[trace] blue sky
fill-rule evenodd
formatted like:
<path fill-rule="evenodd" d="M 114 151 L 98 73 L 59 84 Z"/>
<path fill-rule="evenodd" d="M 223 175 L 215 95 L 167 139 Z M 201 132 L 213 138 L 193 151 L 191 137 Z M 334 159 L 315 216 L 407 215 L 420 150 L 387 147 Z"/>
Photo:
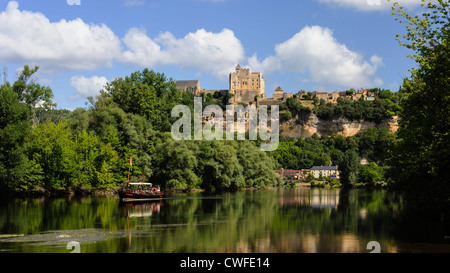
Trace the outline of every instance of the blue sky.
<path fill-rule="evenodd" d="M 397 91 L 404 77 L 408 77 L 408 70 L 415 64 L 405 56 L 412 52 L 398 45 L 394 35 L 404 33 L 404 26 L 395 21 L 388 4 L 383 0 L 283 0 L 279 1 L 257 0 L 122 0 L 107 1 L 87 0 L 32 0 L 8 1 L 0 0 L 0 65 L 7 68 L 8 81 L 14 81 L 17 71 L 26 64 L 41 66 L 37 77 L 39 82 L 52 88 L 59 109 L 84 107 L 87 96 L 97 94 L 103 85 L 117 77 L 124 77 L 135 71 L 147 68 L 163 73 L 169 78 L 180 80 L 198 79 L 204 89 L 228 89 L 228 75 L 238 63 L 249 68 L 254 72 L 262 72 L 266 82 L 266 96 L 271 97 L 276 87 L 280 86 L 287 92 L 295 93 L 300 90 L 313 91 L 329 91 L 376 87 L 385 88 Z M 412 12 L 417 12 L 420 0 L 400 1 Z"/>

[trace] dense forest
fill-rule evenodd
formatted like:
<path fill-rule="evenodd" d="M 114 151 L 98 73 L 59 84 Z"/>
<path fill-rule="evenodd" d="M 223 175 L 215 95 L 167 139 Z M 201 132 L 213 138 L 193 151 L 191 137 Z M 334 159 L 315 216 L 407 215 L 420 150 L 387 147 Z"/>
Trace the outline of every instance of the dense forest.
<path fill-rule="evenodd" d="M 22 73 L 27 75 L 28 83 L 21 75 L 14 84 L 7 83 L 1 84 L 0 121 L 1 148 L 0 157 L 0 182 L 3 189 L 22 192 L 106 189 L 113 189 L 127 180 L 130 158 L 132 159 L 131 180 L 138 181 L 151 181 L 159 184 L 164 188 L 182 190 L 195 189 L 218 190 L 235 190 L 246 187 L 276 186 L 281 182 L 273 171 L 276 162 L 258 147 L 255 141 L 174 141 L 170 133 L 171 125 L 175 119 L 170 117 L 170 112 L 173 106 L 179 104 L 193 105 L 193 96 L 189 93 L 183 93 L 176 89 L 174 81 L 168 79 L 162 74 L 146 69 L 134 73 L 124 78 L 119 78 L 109 83 L 97 98 L 89 98 L 90 106 L 69 112 L 50 109 L 52 93 L 48 87 L 43 87 L 30 79 L 38 68 L 30 69 L 26 65 Z M 26 96 L 34 96 L 34 101 L 47 100 L 48 108 L 38 107 L 22 99 Z M 47 90 L 45 97 L 35 90 Z"/>

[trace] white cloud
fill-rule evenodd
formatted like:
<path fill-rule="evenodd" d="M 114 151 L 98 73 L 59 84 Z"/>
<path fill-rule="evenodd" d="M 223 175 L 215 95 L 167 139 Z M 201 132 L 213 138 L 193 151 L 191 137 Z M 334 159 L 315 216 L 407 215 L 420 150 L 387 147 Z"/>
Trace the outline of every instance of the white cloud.
<path fill-rule="evenodd" d="M 121 56 L 119 56 L 120 61 L 124 62 L 129 63 L 137 64 L 141 66 L 151 67 L 155 65 L 160 62 L 161 54 L 161 48 L 159 45 L 146 35 L 145 30 L 136 28 L 130 29 L 122 40 L 129 50 L 122 52 Z"/>
<path fill-rule="evenodd" d="M 168 31 L 152 39 L 146 35 L 145 30 L 133 28 L 129 30 L 123 39 L 124 43 L 128 48 L 119 59 L 123 62 L 131 63 L 145 67 L 157 65 L 175 65 L 183 69 L 197 69 L 199 73 L 210 73 L 214 76 L 220 79 L 225 79 L 235 65 L 244 59 L 244 50 L 240 40 L 235 37 L 234 32 L 228 29 L 224 29 L 218 33 L 208 32 L 202 28 L 193 33 L 189 33 L 185 37 L 178 39 Z"/>
<path fill-rule="evenodd" d="M 380 79 L 372 79 L 379 66 L 383 65 L 382 58 L 375 55 L 371 57 L 369 62 L 364 60 L 362 55 L 356 52 L 349 50 L 345 45 L 340 43 L 334 38 L 331 30 L 327 28 L 323 28 L 319 26 L 313 26 L 304 28 L 290 39 L 282 43 L 275 46 L 275 55 L 267 58 L 261 61 L 255 55 L 248 59 L 248 63 L 253 69 L 266 73 L 270 73 L 279 70 L 286 70 L 303 73 L 309 73 L 310 80 L 317 83 L 322 86 L 360 87 L 365 86 L 370 86 L 375 83 L 380 84 Z"/>
<path fill-rule="evenodd" d="M 19 3 L 11 0 L 4 11 L 0 12 L 0 60 L 7 62 L 25 63 L 31 65 L 40 65 L 41 71 L 78 70 L 91 70 L 103 67 L 111 67 L 114 60 L 145 67 L 153 67 L 159 65 L 175 65 L 183 69 L 195 69 L 200 73 L 209 73 L 218 78 L 225 79 L 229 73 L 239 61 L 244 60 L 244 50 L 242 45 L 231 30 L 225 29 L 217 33 L 210 32 L 200 29 L 179 39 L 175 38 L 170 32 L 163 33 L 153 39 L 147 36 L 144 29 L 131 28 L 126 34 L 121 41 L 110 28 L 103 24 L 99 25 L 86 23 L 79 18 L 69 21 L 63 19 L 57 22 L 52 22 L 42 13 L 19 10 Z M 133 6 L 144 4 L 144 0 L 126 0 L 124 5 Z M 122 41 L 126 48 L 122 51 Z"/>
<path fill-rule="evenodd" d="M 108 67 L 112 65 L 113 58 L 120 53 L 120 40 L 106 25 L 100 25 L 88 24 L 79 18 L 70 21 L 62 20 L 55 22 L 51 22 L 44 14 L 37 12 L 23 11 L 19 10 L 19 4 L 15 1 L 10 1 L 7 6 L 6 10 L 0 13 L 0 59 L 7 62 L 20 62 L 38 65 L 45 70 L 76 69 L 91 70 L 100 67 Z"/>
<path fill-rule="evenodd" d="M 109 81 L 104 77 L 95 76 L 88 78 L 81 76 L 73 76 L 70 81 L 71 86 L 76 90 L 75 94 L 69 99 L 76 100 L 82 98 L 86 98 L 90 96 L 96 97 L 99 93 L 107 83 Z"/>
<path fill-rule="evenodd" d="M 361 11 L 385 10 L 391 9 L 393 2 L 398 2 L 401 6 L 408 7 L 412 8 L 418 6 L 422 3 L 422 0 L 391 0 L 390 2 L 387 0 L 317 0 L 320 2 L 327 3 L 331 5 L 336 5 L 342 7 L 347 7 L 354 8 Z"/>

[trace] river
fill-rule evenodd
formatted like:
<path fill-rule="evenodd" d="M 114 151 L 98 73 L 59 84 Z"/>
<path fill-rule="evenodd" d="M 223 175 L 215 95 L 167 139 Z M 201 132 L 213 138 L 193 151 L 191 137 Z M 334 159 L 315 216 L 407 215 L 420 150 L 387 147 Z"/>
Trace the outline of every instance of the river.
<path fill-rule="evenodd" d="M 216 194 L 196 193 L 172 195 L 163 200 L 137 204 L 121 204 L 117 197 L 91 197 L 16 199 L 4 199 L 0 201 L 0 253 L 67 253 L 71 252 L 92 253 L 312 253 L 367 253 L 372 251 L 385 253 L 438 252 L 450 253 L 450 234 L 445 234 L 448 229 L 439 218 L 410 212 L 405 207 L 401 197 L 388 191 L 355 189 L 346 191 L 338 189 L 314 189 L 300 187 L 291 189 L 279 189 Z"/>

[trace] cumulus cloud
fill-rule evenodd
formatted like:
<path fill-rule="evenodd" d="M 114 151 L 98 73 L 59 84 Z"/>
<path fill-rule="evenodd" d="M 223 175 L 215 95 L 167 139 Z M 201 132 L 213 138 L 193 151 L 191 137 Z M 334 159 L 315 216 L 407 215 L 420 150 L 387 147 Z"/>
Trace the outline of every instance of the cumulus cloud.
<path fill-rule="evenodd" d="M 76 70 L 91 70 L 103 67 L 111 67 L 114 60 L 143 67 L 154 67 L 158 65 L 175 65 L 183 69 L 195 69 L 200 73 L 208 73 L 220 79 L 226 79 L 228 74 L 238 62 L 244 60 L 244 50 L 240 40 L 235 37 L 233 31 L 226 29 L 216 33 L 200 29 L 181 38 L 176 38 L 169 32 L 163 33 L 153 39 L 149 37 L 143 29 L 131 28 L 122 39 L 118 38 L 112 30 L 105 25 L 88 24 L 79 18 L 69 21 L 63 19 L 57 22 L 52 22 L 42 13 L 19 10 L 19 3 L 11 0 L 4 11 L 0 13 L 0 59 L 4 62 L 14 62 L 39 65 L 43 71 Z M 123 3 L 127 6 L 134 6 L 144 4 L 144 0 L 127 0 Z"/>
<path fill-rule="evenodd" d="M 105 25 L 88 24 L 79 18 L 69 21 L 63 19 L 57 22 L 52 22 L 45 16 L 41 13 L 37 12 L 23 11 L 19 10 L 19 4 L 15 1 L 10 1 L 7 6 L 6 10 L 0 13 L 0 59 L 7 62 L 21 62 L 41 65 L 43 69 L 49 70 L 74 69 L 91 70 L 100 67 L 107 67 L 111 66 L 113 58 L 120 53 L 120 39 Z"/>
<path fill-rule="evenodd" d="M 369 86 L 375 83 L 380 83 L 380 79 L 372 79 L 379 66 L 384 65 L 381 57 L 374 55 L 370 58 L 370 61 L 365 61 L 362 55 L 356 52 L 349 50 L 345 45 L 340 43 L 333 37 L 333 33 L 330 29 L 317 26 L 312 26 L 304 28 L 288 40 L 275 46 L 275 55 L 268 57 L 261 61 L 254 55 L 248 59 L 248 64 L 255 70 L 261 71 L 265 73 L 270 73 L 282 69 L 296 72 L 309 73 L 309 79 L 323 86 Z"/>
<path fill-rule="evenodd" d="M 99 93 L 107 83 L 109 81 L 104 77 L 95 76 L 88 78 L 81 76 L 73 76 L 70 81 L 71 86 L 75 89 L 75 94 L 69 99 L 75 100 L 91 96 L 96 97 Z"/>
<path fill-rule="evenodd" d="M 393 2 L 399 2 L 400 6 L 410 7 L 414 7 L 419 6 L 422 2 L 422 0 L 399 0 L 388 2 L 388 0 L 317 0 L 320 2 L 327 3 L 331 5 L 336 5 L 342 7 L 348 7 L 363 11 L 386 10 L 391 8 Z"/>
<path fill-rule="evenodd" d="M 147 36 L 145 30 L 134 28 L 129 30 L 123 39 L 123 43 L 127 46 L 128 50 L 124 51 L 120 58 L 120 61 L 134 64 L 144 67 L 158 65 L 175 65 L 183 69 L 196 69 L 201 73 L 207 72 L 220 79 L 224 79 L 237 63 L 244 59 L 244 50 L 240 40 L 235 37 L 234 32 L 228 29 L 224 29 L 218 33 L 209 32 L 204 29 L 200 29 L 193 33 L 189 33 L 185 37 L 177 39 L 174 35 L 169 32 L 162 33 L 153 39 Z"/>

